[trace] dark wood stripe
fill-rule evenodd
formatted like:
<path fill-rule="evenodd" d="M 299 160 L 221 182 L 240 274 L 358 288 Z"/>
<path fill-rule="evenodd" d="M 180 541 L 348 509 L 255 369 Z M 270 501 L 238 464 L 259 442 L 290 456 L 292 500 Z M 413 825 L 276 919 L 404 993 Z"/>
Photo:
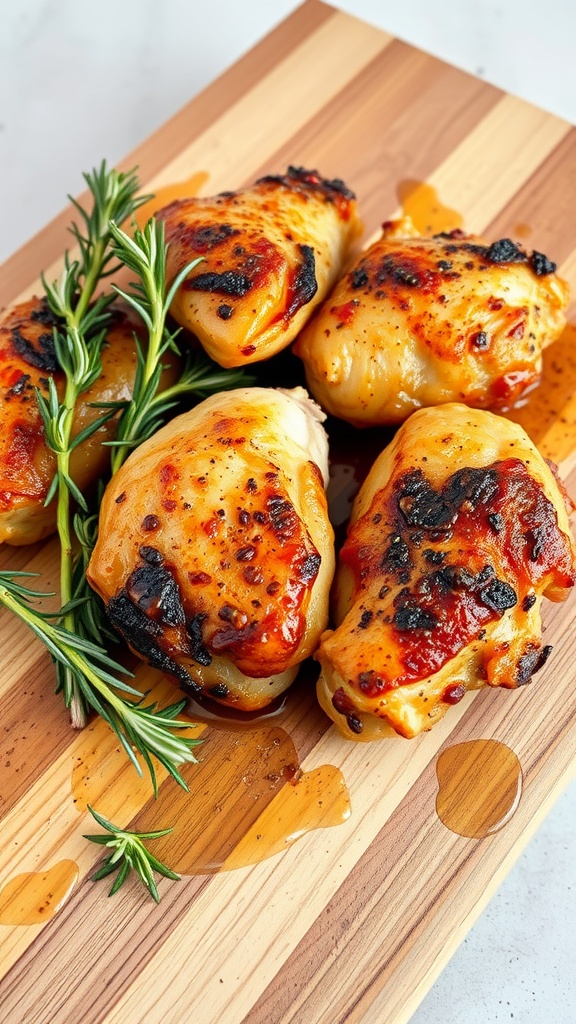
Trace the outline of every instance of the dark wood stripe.
<path fill-rule="evenodd" d="M 69 713 L 65 706 L 61 695 L 54 692 L 55 684 L 54 665 L 39 641 L 33 640 L 38 655 L 23 676 L 11 688 L 0 701 L 0 799 L 0 821 L 8 813 L 70 745 L 76 734 L 71 731 Z"/>
<path fill-rule="evenodd" d="M 447 830 L 434 813 L 437 788 L 434 757 L 246 1017 L 242 1024 L 308 1024 L 312 1020 L 328 1024 L 323 1008 L 330 1005 L 330 1024 L 359 1023 L 377 996 L 386 998 L 386 1021 L 401 1011 L 405 994 L 401 975 L 416 960 L 422 978 L 441 955 L 446 935 L 460 925 L 477 902 L 475 885 L 466 886 L 481 863 L 484 876 L 493 876 L 533 818 L 533 809 L 548 795 L 550 773 L 558 779 L 573 761 L 576 694 L 573 687 L 565 687 L 561 695 L 551 695 L 545 675 L 557 677 L 571 663 L 566 632 L 555 662 L 531 686 L 514 693 L 486 690 L 479 696 L 442 748 L 487 734 L 498 736 L 495 722 L 512 731 L 524 722 L 524 748 L 516 750 L 522 765 L 525 791 L 532 790 L 503 831 L 483 840 L 466 839 Z M 566 627 L 566 608 L 547 606 L 547 638 L 553 642 Z M 540 748 L 542 728 L 549 729 L 553 708 L 558 698 L 562 700 L 563 713 L 543 753 Z M 339 951 L 345 949 L 346 968 L 343 972 Z M 395 906 L 403 906 L 401 921 L 395 913 Z M 382 913 L 382 907 L 389 907 L 389 915 Z"/>
<path fill-rule="evenodd" d="M 291 163 L 317 168 L 327 177 L 342 177 L 358 195 L 361 215 L 369 234 L 398 207 L 397 185 L 404 179 L 425 180 L 450 154 L 502 98 L 501 91 L 445 63 L 395 40 L 378 55 L 313 118 L 263 163 L 255 176 L 278 171 Z M 366 159 L 366 138 L 370 140 L 370 161 Z"/>
<path fill-rule="evenodd" d="M 316 0 L 312 0 L 299 8 L 259 43 L 225 72 L 117 165 L 125 170 L 138 165 L 142 182 L 147 182 L 182 151 L 184 139 L 188 145 L 269 73 L 288 55 L 335 14 L 334 9 Z M 62 212 L 0 267 L 0 309 L 7 305 L 71 244 L 67 228 L 73 214 L 72 206 L 67 206 Z"/>
<path fill-rule="evenodd" d="M 515 231 L 517 225 L 524 225 L 530 229 L 530 234 L 521 239 L 527 247 L 543 251 L 559 264 L 573 252 L 576 242 L 576 129 L 571 129 L 508 203 L 491 222 L 485 232 L 487 238 L 494 239 Z"/>

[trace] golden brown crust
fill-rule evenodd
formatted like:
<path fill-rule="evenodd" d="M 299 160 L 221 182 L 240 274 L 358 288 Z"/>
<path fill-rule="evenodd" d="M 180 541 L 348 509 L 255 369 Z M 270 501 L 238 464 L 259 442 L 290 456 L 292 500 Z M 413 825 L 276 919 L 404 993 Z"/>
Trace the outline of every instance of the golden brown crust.
<path fill-rule="evenodd" d="M 277 691 L 274 680 L 293 668 L 313 651 L 327 618 L 328 591 L 333 571 L 332 534 L 328 523 L 322 471 L 310 456 L 307 440 L 310 431 L 312 448 L 325 445 L 324 432 L 314 415 L 306 411 L 302 388 L 294 396 L 264 389 L 245 389 L 209 399 L 191 412 L 177 418 L 133 454 L 107 488 L 102 507 L 99 539 L 87 575 L 106 602 L 112 620 L 135 650 L 176 677 L 187 689 L 202 688 L 211 695 L 247 708 L 265 705 Z"/>
<path fill-rule="evenodd" d="M 350 731 L 361 731 L 365 714 L 383 718 L 407 737 L 430 727 L 471 688 L 487 684 L 512 688 L 525 684 L 544 662 L 549 652 L 541 643 L 538 601 L 543 595 L 561 601 L 576 580 L 575 548 L 569 531 L 563 497 L 550 470 L 521 429 L 501 418 L 455 405 L 415 413 L 377 461 L 356 502 L 348 537 L 340 555 L 335 587 L 337 630 L 324 635 L 318 655 L 324 670 L 323 686 L 331 690 L 332 716 Z"/>
<path fill-rule="evenodd" d="M 407 219 L 384 226 L 384 235 L 361 256 L 298 339 L 294 351 L 304 360 L 309 387 L 325 409 L 359 426 L 400 422 L 418 407 L 458 401 L 481 408 L 508 406 L 540 379 L 542 348 L 556 339 L 564 326 L 569 287 L 554 272 L 555 266 L 540 253 L 529 254 L 506 238 L 487 246 L 481 239 L 458 231 L 432 238 L 417 237 Z"/>
<path fill-rule="evenodd" d="M 177 293 L 170 309 L 176 320 L 199 338 L 211 357 L 227 368 L 264 359 L 287 347 L 340 274 L 351 246 L 361 232 L 354 196 L 341 181 L 327 181 L 315 172 L 290 167 L 286 175 L 264 177 L 250 188 L 206 198 L 176 200 L 157 215 L 164 220 L 168 249 L 167 274 L 169 281 L 192 259 L 202 256 L 203 262 L 192 271 Z"/>

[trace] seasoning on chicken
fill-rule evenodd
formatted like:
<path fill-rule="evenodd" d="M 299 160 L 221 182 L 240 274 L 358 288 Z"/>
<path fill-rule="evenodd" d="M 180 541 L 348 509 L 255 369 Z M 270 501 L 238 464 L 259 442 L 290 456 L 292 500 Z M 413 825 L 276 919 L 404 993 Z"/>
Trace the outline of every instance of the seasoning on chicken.
<path fill-rule="evenodd" d="M 224 367 L 233 367 L 269 358 L 290 343 L 342 273 L 351 248 L 361 231 L 354 194 L 339 179 L 328 181 L 314 171 L 290 167 L 285 175 L 270 175 L 258 180 L 252 187 L 207 198 L 191 198 L 174 201 L 157 215 L 164 220 L 168 249 L 167 276 L 170 281 L 194 257 L 203 257 L 203 261 L 187 278 L 177 292 L 170 311 L 179 324 L 195 334 L 211 357 Z"/>
<path fill-rule="evenodd" d="M 293 351 L 304 361 L 309 388 L 325 410 L 358 426 L 400 423 L 417 408 L 458 401 L 478 408 L 508 407 L 540 379 L 542 348 L 554 341 L 564 328 L 569 286 L 555 274 L 556 265 L 539 252 L 528 253 L 506 237 L 490 245 L 459 230 L 429 238 L 418 237 L 409 218 L 385 224 L 382 237 L 365 252 L 337 286 L 299 338 Z"/>
<path fill-rule="evenodd" d="M 370 740 L 396 732 L 410 738 L 431 727 L 470 690 L 486 685 L 513 688 L 526 684 L 547 659 L 551 647 L 541 645 L 540 598 L 563 601 L 576 579 L 576 552 L 568 521 L 568 500 L 561 485 L 520 426 L 490 413 L 449 404 L 415 413 L 377 459 L 354 504 L 351 522 L 336 574 L 335 631 L 324 633 L 317 656 L 323 667 L 317 690 L 320 702 L 345 737 Z"/>
<path fill-rule="evenodd" d="M 45 298 L 35 297 L 7 311 L 0 322 L 0 541 L 15 545 L 31 544 L 46 537 L 56 529 L 56 501 L 45 508 L 44 503 L 55 469 L 55 459 L 44 440 L 44 429 L 34 391 L 37 387 L 44 395 L 48 395 L 48 378 L 53 377 L 61 396 L 64 386 L 64 375 L 57 365 L 53 339 L 53 328 L 57 321 L 49 309 Z M 102 374 L 95 384 L 79 397 L 74 425 L 74 436 L 101 415 L 102 410 L 90 405 L 96 402 L 121 401 L 129 399 L 136 370 L 136 354 L 133 334 L 136 327 L 135 318 L 122 308 L 117 307 L 102 354 Z M 70 465 L 71 475 L 81 491 L 101 475 L 109 462 L 109 450 L 101 444 L 114 436 L 115 425 L 112 419 L 72 452 Z"/>
<path fill-rule="evenodd" d="M 88 579 L 105 601 L 111 621 L 138 655 L 174 677 L 188 694 L 202 693 L 246 711 L 264 706 L 293 682 L 299 663 L 312 653 L 327 622 L 329 590 L 334 570 L 333 534 L 327 516 L 325 485 L 327 478 L 327 437 L 321 424 L 324 416 L 301 387 L 291 391 L 251 388 L 215 395 L 169 423 L 131 455 L 109 484 L 102 503 L 98 540 L 88 570 Z"/>

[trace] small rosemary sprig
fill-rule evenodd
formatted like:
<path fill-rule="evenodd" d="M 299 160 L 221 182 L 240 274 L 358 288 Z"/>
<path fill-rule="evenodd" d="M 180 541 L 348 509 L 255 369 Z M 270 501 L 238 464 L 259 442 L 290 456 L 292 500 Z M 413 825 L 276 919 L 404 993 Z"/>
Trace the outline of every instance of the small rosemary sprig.
<path fill-rule="evenodd" d="M 142 841 L 146 839 L 155 839 L 171 833 L 172 828 L 152 832 L 138 833 L 120 829 L 88 805 L 88 809 L 98 824 L 106 830 L 106 834 L 84 835 L 85 839 L 106 847 L 112 851 L 105 859 L 100 867 L 91 877 L 91 881 L 97 881 L 117 871 L 117 875 L 108 896 L 114 895 L 126 880 L 131 870 L 135 871 L 156 902 L 161 902 L 154 877 L 154 872 L 173 880 L 180 880 L 180 876 L 170 869 L 150 853 Z"/>
<path fill-rule="evenodd" d="M 115 412 L 109 408 L 73 439 L 73 425 L 78 397 L 96 381 L 102 372 L 101 353 L 109 318 L 108 307 L 115 296 L 111 293 L 94 298 L 97 287 L 102 278 L 114 272 L 117 266 L 111 246 L 110 219 L 122 221 L 131 215 L 147 197 L 135 198 L 139 185 L 135 172 L 124 173 L 107 168 L 104 160 L 99 168 L 84 176 L 92 201 L 91 209 L 87 210 L 77 201 L 70 197 L 80 216 L 80 224 L 73 223 L 70 229 L 79 247 L 79 257 L 73 261 L 66 252 L 64 270 L 60 279 L 52 283 L 42 280 L 49 306 L 62 325 L 54 328 L 55 357 L 65 377 L 64 395 L 60 398 L 53 379 L 49 378 L 47 398 L 37 389 L 37 397 L 44 425 L 46 442 L 56 456 L 56 472 L 46 498 L 45 505 L 57 498 L 57 528 L 60 541 L 60 591 L 65 627 L 74 632 L 75 620 L 73 608 L 73 538 L 71 501 L 86 510 L 85 499 L 70 477 L 70 459 L 73 449 L 97 431 Z M 58 685 L 71 712 L 72 724 L 81 728 L 86 722 L 86 703 L 75 676 L 60 663 L 57 670 Z"/>
<path fill-rule="evenodd" d="M 111 658 L 103 647 L 80 635 L 71 633 L 59 620 L 61 613 L 41 612 L 31 607 L 30 602 L 53 595 L 32 590 L 17 580 L 34 577 L 34 573 L 0 571 L 0 603 L 26 623 L 45 645 L 56 663 L 67 671 L 86 704 L 104 718 L 116 734 L 138 773 L 142 776 L 142 770 L 135 751 L 140 754 L 150 774 L 155 796 L 157 792 L 156 774 L 151 757 L 155 757 L 184 789 L 189 789 L 178 771 L 178 765 L 197 762 L 191 749 L 203 741 L 178 735 L 177 730 L 190 727 L 190 723 L 177 719 L 185 705 L 185 699 L 161 710 L 156 710 L 156 704 L 144 704 L 145 697 L 137 690 L 118 678 L 118 674 L 131 675 Z M 127 700 L 121 693 L 137 698 L 135 701 Z"/>

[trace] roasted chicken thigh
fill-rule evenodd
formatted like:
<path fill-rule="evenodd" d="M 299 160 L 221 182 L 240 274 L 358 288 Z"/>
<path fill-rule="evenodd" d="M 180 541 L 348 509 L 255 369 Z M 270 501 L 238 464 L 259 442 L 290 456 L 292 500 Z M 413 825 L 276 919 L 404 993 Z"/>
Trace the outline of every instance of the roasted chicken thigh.
<path fill-rule="evenodd" d="M 64 375 L 57 365 L 53 340 L 53 327 L 56 322 L 44 298 L 34 298 L 8 310 L 0 322 L 0 541 L 15 545 L 29 544 L 44 538 L 55 530 L 56 503 L 43 507 L 55 469 L 55 459 L 45 442 L 43 425 L 35 395 L 34 387 L 47 394 L 49 377 L 53 378 L 61 394 L 64 386 Z M 74 436 L 101 415 L 103 410 L 90 405 L 96 402 L 129 400 L 136 369 L 136 354 L 133 335 L 135 322 L 128 312 L 117 308 L 102 354 L 102 374 L 93 386 L 80 396 L 74 427 Z M 101 443 L 114 437 L 115 421 L 110 421 L 73 451 L 70 464 L 71 476 L 82 491 L 103 472 L 109 460 L 109 452 Z"/>
<path fill-rule="evenodd" d="M 490 244 L 458 230 L 431 238 L 419 237 L 408 218 L 385 224 L 382 237 L 362 254 L 301 334 L 293 350 L 304 361 L 308 385 L 323 409 L 358 426 L 400 423 L 416 409 L 455 401 L 482 408 L 509 406 L 540 379 L 542 348 L 555 340 L 564 328 L 569 286 L 555 274 L 556 265 L 539 252 L 528 253 L 507 238 Z"/>
<path fill-rule="evenodd" d="M 244 710 L 262 708 L 291 683 L 302 660 L 312 653 L 327 622 L 329 590 L 334 570 L 333 538 L 326 507 L 327 439 L 321 423 L 324 416 L 302 388 L 285 391 L 251 387 L 213 396 L 167 425 L 132 454 L 110 482 L 102 504 L 98 540 L 88 571 L 88 579 L 107 604 L 109 617 L 136 653 L 174 677 L 188 694 L 203 693 Z"/>
<path fill-rule="evenodd" d="M 397 732 L 408 738 L 430 728 L 470 690 L 486 685 L 514 688 L 527 683 L 551 652 L 541 641 L 540 605 L 542 596 L 561 602 L 576 579 L 576 556 L 562 486 L 520 426 L 489 413 L 449 404 L 415 413 L 377 459 L 355 501 L 348 536 L 340 555 L 335 584 L 335 630 L 324 633 L 317 655 L 322 667 L 318 688 L 319 701 L 345 736 L 369 740 Z"/>
<path fill-rule="evenodd" d="M 354 194 L 340 180 L 326 181 L 316 172 L 290 167 L 285 175 L 261 177 L 252 187 L 207 198 L 177 199 L 156 215 L 165 221 L 166 239 L 168 243 L 167 272 L 169 281 L 196 256 L 204 258 L 178 289 L 170 310 L 178 323 L 196 335 L 210 356 L 224 367 L 233 367 L 270 357 L 291 343 L 317 304 L 324 298 L 342 272 L 349 253 L 361 230 Z"/>

